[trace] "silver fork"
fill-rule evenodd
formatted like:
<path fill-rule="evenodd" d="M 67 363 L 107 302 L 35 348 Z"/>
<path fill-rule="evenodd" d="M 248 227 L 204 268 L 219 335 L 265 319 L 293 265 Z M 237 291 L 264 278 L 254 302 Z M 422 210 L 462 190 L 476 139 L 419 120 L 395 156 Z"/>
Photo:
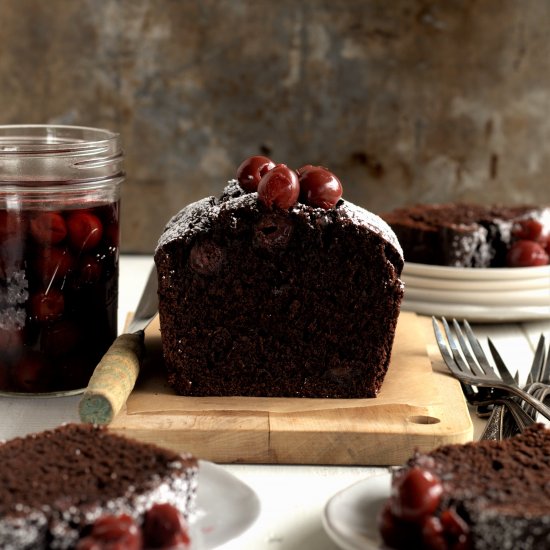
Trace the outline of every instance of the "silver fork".
<path fill-rule="evenodd" d="M 541 334 L 534 356 L 531 368 L 528 374 L 527 380 L 523 390 L 534 396 L 540 401 L 544 403 L 545 398 L 550 392 L 550 349 L 545 364 L 545 336 Z M 488 339 L 488 345 L 498 370 L 505 382 L 511 376 L 496 348 L 490 339 Z M 536 414 L 531 406 L 523 403 L 523 408 L 535 418 Z M 517 379 L 513 378 L 516 383 Z"/>
<path fill-rule="evenodd" d="M 495 405 L 487 422 L 483 433 L 480 439 L 503 439 L 516 433 L 521 432 L 528 426 L 532 424 L 536 421 L 536 414 L 529 414 L 527 407 L 523 407 L 515 398 L 509 397 L 506 403 L 496 404 Z M 487 340 L 490 351 L 498 371 L 501 377 L 504 381 L 508 381 L 518 382 L 518 373 L 513 377 L 510 372 L 497 349 L 489 337 Z M 528 380 L 536 381 L 542 374 L 542 364 L 541 355 L 544 351 L 539 341 L 528 376 Z M 527 384 L 523 389 L 529 392 L 531 385 Z M 544 342 L 544 338 L 541 334 L 541 341 Z M 527 406 L 532 410 L 531 406 Z"/>
<path fill-rule="evenodd" d="M 526 383 L 523 389 L 536 397 L 544 403 L 545 398 L 550 391 L 550 349 L 545 361 L 545 336 L 541 334 L 537 345 L 530 370 L 527 377 Z M 502 439 L 508 437 L 522 430 L 522 425 L 518 423 L 516 417 L 511 418 L 512 414 L 506 414 L 503 405 L 496 405 L 486 426 L 486 430 L 489 437 L 498 432 Z M 488 339 L 489 348 L 499 372 L 507 369 L 502 358 L 494 345 L 490 339 Z M 522 403 L 521 408 L 536 422 L 536 411 L 529 405 Z M 514 378 L 517 383 L 519 379 L 517 371 Z M 511 399 L 516 402 L 516 397 Z"/>
<path fill-rule="evenodd" d="M 491 400 L 493 408 L 482 433 L 479 439 L 492 439 L 501 440 L 513 433 L 523 432 L 525 428 L 535 423 L 535 419 L 526 412 L 515 398 L 507 396 L 502 396 L 494 395 Z"/>
<path fill-rule="evenodd" d="M 523 410 L 519 402 L 509 395 L 494 391 L 490 388 L 477 388 L 477 391 L 467 384 L 461 383 L 466 398 L 469 403 L 477 408 L 479 414 L 480 410 L 491 406 L 492 410 L 485 416 L 489 417 L 484 430 L 481 435 L 480 439 L 503 439 L 505 428 L 509 428 L 512 423 L 515 430 L 523 431 L 528 426 L 534 423 L 534 419 Z M 499 355 L 502 365 L 502 369 L 505 377 L 511 378 L 511 376 Z M 514 421 L 508 421 L 510 416 Z M 506 411 L 510 414 L 505 416 Z"/>
<path fill-rule="evenodd" d="M 506 383 L 496 374 L 468 323 L 464 321 L 464 328 L 470 347 L 467 344 L 460 326 L 457 321 L 453 319 L 454 336 L 445 318 L 441 320 L 446 334 L 447 342 L 445 340 L 434 317 L 432 317 L 432 321 L 437 343 L 445 363 L 453 375 L 463 383 L 481 387 L 492 388 L 514 395 L 529 404 L 548 420 L 550 420 L 550 408 L 528 393 L 521 389 L 515 381 Z"/>
<path fill-rule="evenodd" d="M 545 337 L 541 334 L 535 353 L 533 365 L 526 382 L 525 391 L 531 394 L 544 403 L 545 399 L 550 392 L 550 350 L 546 355 L 545 344 Z M 532 417 L 537 415 L 530 406 L 525 405 L 524 408 Z"/>

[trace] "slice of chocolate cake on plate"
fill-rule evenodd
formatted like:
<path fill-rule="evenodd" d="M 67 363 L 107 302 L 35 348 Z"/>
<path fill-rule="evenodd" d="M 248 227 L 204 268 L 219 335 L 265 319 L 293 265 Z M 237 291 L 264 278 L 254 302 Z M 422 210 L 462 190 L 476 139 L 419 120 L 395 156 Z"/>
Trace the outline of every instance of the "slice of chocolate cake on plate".
<path fill-rule="evenodd" d="M 381 215 L 394 230 L 403 248 L 406 262 L 446 266 L 483 268 L 492 267 L 525 267 L 549 264 L 550 249 L 550 207 L 529 205 L 508 206 L 502 205 L 484 205 L 469 203 L 447 203 L 443 204 L 418 204 L 399 208 Z"/>
<path fill-rule="evenodd" d="M 405 467 L 393 474 L 392 495 L 384 507 L 380 517 L 380 529 L 386 544 L 395 549 L 481 550 L 509 549 L 518 550 L 545 550 L 550 548 L 550 430 L 539 424 L 529 428 L 522 434 L 500 441 L 482 441 L 459 445 L 442 446 L 429 453 L 418 453 L 408 461 Z"/>
<path fill-rule="evenodd" d="M 179 543 L 183 549 L 189 541 L 186 522 L 195 511 L 198 468 L 198 461 L 190 455 L 183 455 L 148 444 L 140 443 L 88 424 L 69 424 L 55 429 L 0 443 L 0 548 L 7 550 L 73 549 L 90 550 L 101 548 L 105 540 L 116 541 L 127 550 L 140 550 L 154 543 L 156 548 L 167 548 Z"/>

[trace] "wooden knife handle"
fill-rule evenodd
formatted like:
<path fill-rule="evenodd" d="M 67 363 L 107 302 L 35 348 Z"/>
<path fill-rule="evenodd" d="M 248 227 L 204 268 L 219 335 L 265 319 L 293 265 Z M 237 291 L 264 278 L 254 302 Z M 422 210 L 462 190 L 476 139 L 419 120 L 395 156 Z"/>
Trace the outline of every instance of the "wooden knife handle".
<path fill-rule="evenodd" d="M 97 424 L 106 424 L 110 423 L 125 403 L 134 386 L 139 373 L 140 365 L 144 352 L 144 330 L 130 334 L 122 334 L 115 340 L 95 369 L 79 404 L 79 414 L 82 422 Z"/>

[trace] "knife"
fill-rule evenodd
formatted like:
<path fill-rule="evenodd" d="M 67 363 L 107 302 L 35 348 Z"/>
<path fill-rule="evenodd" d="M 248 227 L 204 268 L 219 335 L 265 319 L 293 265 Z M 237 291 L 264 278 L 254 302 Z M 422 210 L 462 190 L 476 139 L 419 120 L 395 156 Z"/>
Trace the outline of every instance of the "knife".
<path fill-rule="evenodd" d="M 97 365 L 79 404 L 79 414 L 82 422 L 97 424 L 106 424 L 110 423 L 125 403 L 134 386 L 139 373 L 140 365 L 145 352 L 144 339 L 144 331 L 157 314 L 158 310 L 158 299 L 157 290 L 158 286 L 156 266 L 153 265 L 132 320 L 125 333 L 118 336 Z"/>
<path fill-rule="evenodd" d="M 502 358 L 490 338 L 488 338 L 487 341 L 491 354 L 495 362 L 495 365 L 503 382 L 510 385 L 514 386 L 518 385 L 516 381 L 505 364 Z"/>

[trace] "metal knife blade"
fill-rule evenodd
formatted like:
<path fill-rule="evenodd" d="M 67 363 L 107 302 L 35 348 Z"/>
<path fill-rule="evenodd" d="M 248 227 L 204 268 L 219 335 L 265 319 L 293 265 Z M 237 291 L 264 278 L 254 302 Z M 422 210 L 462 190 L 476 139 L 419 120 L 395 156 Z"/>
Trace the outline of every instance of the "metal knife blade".
<path fill-rule="evenodd" d="M 514 378 L 511 374 L 493 343 L 489 337 L 487 341 L 492 356 L 502 381 L 513 386 L 518 386 Z"/>
<path fill-rule="evenodd" d="M 153 266 L 149 275 L 133 317 L 127 328 L 127 333 L 133 333 L 139 331 L 145 330 L 154 318 L 158 312 L 158 296 L 157 292 L 158 288 L 158 278 L 156 268 L 157 267 Z"/>
<path fill-rule="evenodd" d="M 153 265 L 132 320 L 129 324 L 127 332 L 118 336 L 96 367 L 79 404 L 79 414 L 82 422 L 97 424 L 107 424 L 111 422 L 126 402 L 136 382 L 145 350 L 144 341 L 144 331 L 155 317 L 158 311 L 158 299 L 157 292 L 158 284 L 156 267 Z"/>

